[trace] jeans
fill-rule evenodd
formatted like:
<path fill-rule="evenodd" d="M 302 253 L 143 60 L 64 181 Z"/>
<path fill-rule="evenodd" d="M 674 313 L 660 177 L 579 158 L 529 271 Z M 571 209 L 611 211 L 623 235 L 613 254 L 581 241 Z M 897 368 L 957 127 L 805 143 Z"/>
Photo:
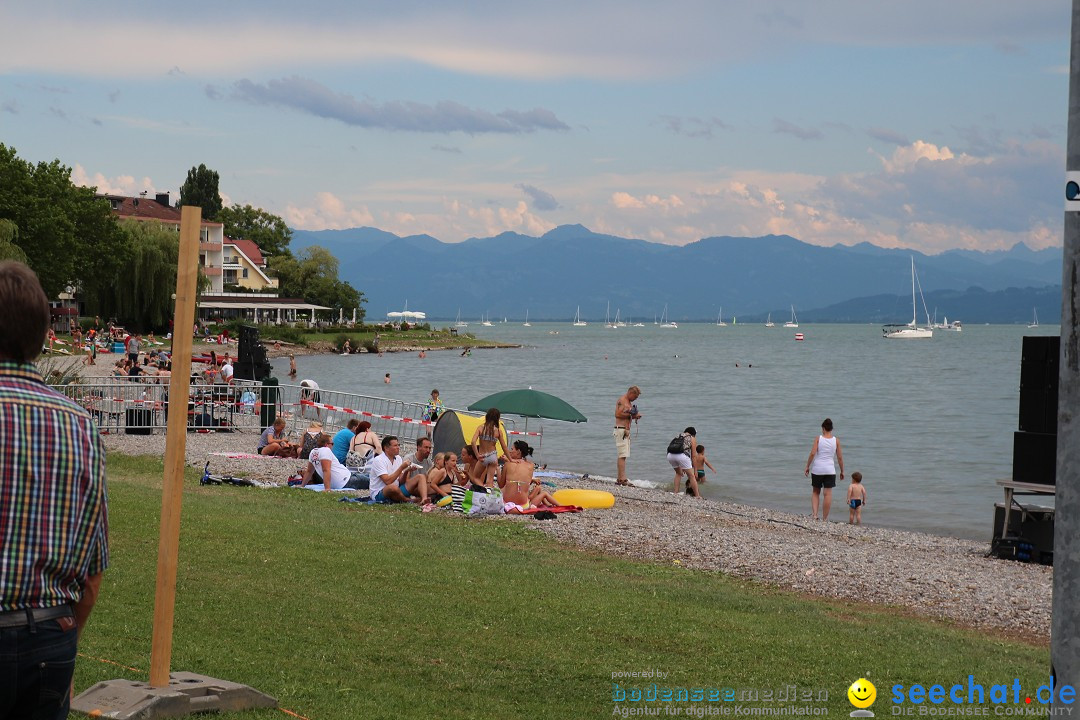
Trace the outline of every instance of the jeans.
<path fill-rule="evenodd" d="M 30 627 L 0 628 L 0 704 L 0 718 L 26 718 L 36 720 L 67 719 L 70 701 L 70 690 L 75 664 L 77 644 L 77 631 L 71 618 L 43 620 Z"/>

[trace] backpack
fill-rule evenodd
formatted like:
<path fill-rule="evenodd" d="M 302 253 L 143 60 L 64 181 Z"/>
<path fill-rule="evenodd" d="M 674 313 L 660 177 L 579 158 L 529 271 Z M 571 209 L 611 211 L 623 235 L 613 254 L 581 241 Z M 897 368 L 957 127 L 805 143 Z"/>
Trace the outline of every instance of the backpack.
<path fill-rule="evenodd" d="M 684 436 L 681 434 L 670 441 L 666 451 L 670 454 L 680 454 L 684 453 Z"/>

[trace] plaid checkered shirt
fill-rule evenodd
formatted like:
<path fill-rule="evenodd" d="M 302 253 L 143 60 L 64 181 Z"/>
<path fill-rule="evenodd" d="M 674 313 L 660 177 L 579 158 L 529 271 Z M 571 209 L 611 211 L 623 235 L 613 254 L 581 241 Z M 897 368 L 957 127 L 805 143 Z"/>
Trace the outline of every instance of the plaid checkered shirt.
<path fill-rule="evenodd" d="M 97 427 L 81 407 L 47 387 L 33 364 L 0 361 L 0 611 L 49 607 L 79 601 L 86 578 L 104 571 L 108 564 L 107 507 L 105 476 L 105 453 Z"/>

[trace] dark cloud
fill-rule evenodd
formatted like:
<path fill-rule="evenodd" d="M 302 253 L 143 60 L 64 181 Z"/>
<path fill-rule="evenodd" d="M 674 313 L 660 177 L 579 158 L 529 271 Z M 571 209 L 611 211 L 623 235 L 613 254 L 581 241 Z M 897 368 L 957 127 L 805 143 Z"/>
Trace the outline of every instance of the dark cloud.
<path fill-rule="evenodd" d="M 107 95 L 108 99 L 110 103 L 116 103 L 120 96 L 120 90 L 115 90 Z"/>
<path fill-rule="evenodd" d="M 730 125 L 717 118 L 684 117 L 664 115 L 659 118 L 659 123 L 672 133 L 692 138 L 712 138 L 714 130 L 731 129 Z"/>
<path fill-rule="evenodd" d="M 19 114 L 19 108 L 17 102 L 14 100 L 6 100 L 0 107 L 0 111 L 16 115 Z"/>
<path fill-rule="evenodd" d="M 956 131 L 964 143 L 963 151 L 973 155 L 986 156 L 1006 151 L 1008 146 L 1012 142 L 1005 139 L 1001 130 L 997 128 L 987 128 L 973 125 L 965 127 L 955 127 Z"/>
<path fill-rule="evenodd" d="M 185 75 L 184 71 L 180 70 L 179 66 L 174 65 L 167 73 L 168 76 L 180 76 Z"/>
<path fill-rule="evenodd" d="M 105 124 L 100 119 L 95 117 L 91 119 L 91 121 L 94 125 L 98 126 L 102 126 Z"/>
<path fill-rule="evenodd" d="M 553 195 L 534 186 L 521 183 L 515 186 L 526 194 L 531 200 L 532 207 L 538 211 L 549 211 L 559 209 L 559 204 Z"/>
<path fill-rule="evenodd" d="M 53 106 L 49 108 L 50 114 L 59 119 L 64 120 L 68 120 L 68 115 L 63 109 Z"/>
<path fill-rule="evenodd" d="M 824 136 L 822 132 L 816 129 L 808 128 L 803 128 L 780 118 L 774 118 L 774 125 L 773 129 L 774 133 L 779 133 L 790 134 L 802 140 L 822 140 Z"/>
<path fill-rule="evenodd" d="M 39 89 L 45 92 L 56 94 L 69 94 L 70 92 L 69 88 L 62 87 L 39 85 Z"/>
<path fill-rule="evenodd" d="M 433 145 L 430 149 L 440 152 L 454 154 L 461 154 L 462 150 L 458 147 L 453 146 L 437 145 Z"/>
<path fill-rule="evenodd" d="M 491 133 L 529 133 L 541 130 L 569 130 L 568 126 L 550 111 L 539 107 L 528 111 L 507 110 L 497 113 L 470 108 L 454 101 L 442 101 L 432 105 L 406 101 L 393 101 L 380 104 L 367 99 L 359 100 L 350 95 L 336 92 L 313 80 L 294 76 L 260 84 L 244 79 L 233 84 L 231 98 L 259 105 L 273 105 L 287 107 L 319 117 L 337 120 L 352 126 L 402 131 L 447 133 L 456 131 L 470 134 Z"/>
<path fill-rule="evenodd" d="M 878 128 L 869 128 L 866 132 L 870 137 L 883 142 L 899 146 L 905 146 L 910 144 L 910 140 L 900 133 L 888 128 Z"/>
<path fill-rule="evenodd" d="M 220 100 L 224 98 L 223 92 L 215 86 L 211 85 L 206 85 L 204 88 L 204 93 L 210 100 Z"/>

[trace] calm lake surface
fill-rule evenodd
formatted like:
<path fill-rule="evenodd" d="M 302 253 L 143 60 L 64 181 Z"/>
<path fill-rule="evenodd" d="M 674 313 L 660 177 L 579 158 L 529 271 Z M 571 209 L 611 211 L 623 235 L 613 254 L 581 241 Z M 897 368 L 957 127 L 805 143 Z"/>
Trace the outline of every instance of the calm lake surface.
<path fill-rule="evenodd" d="M 846 475 L 861 470 L 869 496 L 863 523 L 978 539 L 991 538 L 994 503 L 1003 499 L 995 480 L 1011 476 L 1013 434 L 1018 424 L 1020 353 L 1024 334 L 1058 335 L 1060 327 L 968 326 L 961 333 L 937 331 L 931 340 L 883 340 L 879 325 L 802 325 L 798 330 L 754 325 L 687 324 L 674 331 L 653 325 L 607 329 L 601 324 L 535 323 L 527 329 L 518 322 L 484 327 L 472 324 L 467 330 L 485 339 L 524 345 L 519 349 L 477 350 L 465 358 L 457 351 L 430 352 L 424 360 L 411 353 L 297 357 L 300 378 L 314 378 L 323 388 L 424 403 L 434 387 L 449 407 L 462 408 L 495 391 L 531 387 L 566 399 L 590 420 L 584 425 L 542 420 L 543 442 L 531 437 L 537 463 L 594 476 L 614 477 L 613 413 L 616 400 L 633 383 L 643 390 L 637 404 L 643 418 L 634 430 L 628 475 L 669 488 L 673 474 L 665 459 L 667 442 L 687 426 L 694 426 L 717 475 L 710 472 L 702 493 L 708 497 L 809 514 L 810 481 L 802 472 L 822 419 L 831 417 L 844 454 Z M 846 522 L 846 478 L 834 492 L 832 519 Z M 287 359 L 274 361 L 275 374 L 287 382 Z M 805 334 L 805 342 L 794 341 L 796 331 Z M 390 371 L 392 385 L 382 382 Z"/>

